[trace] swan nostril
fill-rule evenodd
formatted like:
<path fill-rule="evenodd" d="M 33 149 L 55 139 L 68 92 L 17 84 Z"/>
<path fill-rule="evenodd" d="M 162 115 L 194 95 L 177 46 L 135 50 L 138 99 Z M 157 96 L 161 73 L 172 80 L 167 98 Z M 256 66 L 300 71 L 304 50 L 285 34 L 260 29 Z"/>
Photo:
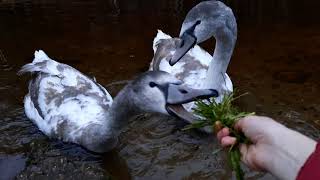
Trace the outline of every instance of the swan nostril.
<path fill-rule="evenodd" d="M 181 39 L 180 40 L 178 43 L 178 47 L 180 48 L 184 46 L 184 41 L 185 40 Z"/>
<path fill-rule="evenodd" d="M 218 91 L 214 89 L 210 89 L 211 93 L 212 93 L 213 97 L 218 97 L 219 96 L 219 92 Z"/>
<path fill-rule="evenodd" d="M 183 94 L 187 94 L 189 92 L 183 89 L 179 89 L 179 91 Z"/>

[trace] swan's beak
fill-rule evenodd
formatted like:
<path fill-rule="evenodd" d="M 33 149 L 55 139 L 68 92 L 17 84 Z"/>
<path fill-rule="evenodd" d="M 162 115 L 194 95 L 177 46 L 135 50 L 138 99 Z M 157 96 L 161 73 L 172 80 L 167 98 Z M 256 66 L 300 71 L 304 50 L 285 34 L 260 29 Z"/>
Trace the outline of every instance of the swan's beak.
<path fill-rule="evenodd" d="M 197 38 L 188 31 L 187 31 L 183 33 L 183 35 L 179 38 L 181 38 L 181 42 L 180 47 L 177 48 L 172 58 L 170 59 L 169 64 L 172 66 L 176 64 L 196 43 L 197 42 Z"/>
<path fill-rule="evenodd" d="M 209 89 L 195 89 L 188 87 L 185 85 L 169 84 L 167 87 L 167 91 L 166 108 L 167 112 L 171 115 L 176 116 L 187 121 L 191 121 L 197 119 L 199 119 L 190 113 L 183 108 L 182 104 L 188 103 L 193 101 L 203 99 L 207 99 L 211 97 L 218 97 L 218 92 L 217 90 Z"/>
<path fill-rule="evenodd" d="M 195 45 L 197 41 L 197 37 L 193 34 L 196 34 L 194 33 L 196 26 L 200 24 L 202 22 L 199 20 L 197 20 L 194 24 L 184 31 L 180 37 L 181 41 L 182 41 L 179 48 L 178 47 L 176 51 L 172 58 L 169 62 L 170 65 L 172 66 L 178 62 L 191 48 Z"/>
<path fill-rule="evenodd" d="M 211 97 L 218 97 L 218 91 L 213 89 L 194 89 L 187 86 L 183 84 L 170 84 L 168 85 L 167 96 L 167 100 L 166 100 L 168 104 L 183 104 L 188 103 L 195 100 L 200 99 L 207 99 Z"/>

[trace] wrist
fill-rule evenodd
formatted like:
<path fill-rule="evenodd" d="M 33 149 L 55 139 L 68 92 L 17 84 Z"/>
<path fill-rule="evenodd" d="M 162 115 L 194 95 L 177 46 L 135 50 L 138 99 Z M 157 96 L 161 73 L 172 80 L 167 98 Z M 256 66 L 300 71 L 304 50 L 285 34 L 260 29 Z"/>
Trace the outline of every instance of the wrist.
<path fill-rule="evenodd" d="M 284 130 L 283 136 L 281 136 L 282 141 L 275 145 L 277 150 L 270 156 L 272 156 L 271 161 L 267 167 L 267 170 L 280 179 L 295 179 L 301 168 L 307 160 L 309 156 L 313 153 L 316 147 L 316 141 L 313 140 L 297 132 L 287 128 L 287 130 Z"/>
<path fill-rule="evenodd" d="M 290 130 L 292 135 L 290 136 L 295 137 L 295 142 L 291 144 L 293 145 L 290 147 L 294 150 L 290 150 L 289 153 L 292 154 L 290 155 L 298 160 L 301 165 L 302 166 L 311 154 L 315 151 L 317 143 L 316 141 L 304 135 L 292 130 Z"/>

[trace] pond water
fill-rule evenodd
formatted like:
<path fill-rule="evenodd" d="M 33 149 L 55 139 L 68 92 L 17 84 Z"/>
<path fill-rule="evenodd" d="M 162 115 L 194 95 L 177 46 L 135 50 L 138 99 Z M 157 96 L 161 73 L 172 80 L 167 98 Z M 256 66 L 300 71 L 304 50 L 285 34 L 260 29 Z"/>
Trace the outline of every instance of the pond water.
<path fill-rule="evenodd" d="M 109 84 L 130 79 L 138 74 L 147 70 L 152 57 L 152 41 L 158 29 L 175 36 L 179 33 L 181 23 L 187 11 L 199 1 L 179 0 L 135 0 L 103 0 L 90 1 L 80 0 L 69 1 L 13 0 L 0 0 L 0 149 L 0 179 L 28 179 L 32 178 L 69 179 L 107 179 L 111 177 L 119 179 L 231 179 L 232 175 L 226 163 L 226 158 L 223 152 L 213 155 L 212 152 L 219 147 L 214 136 L 193 131 L 189 132 L 180 131 L 184 123 L 176 119 L 156 114 L 146 114 L 133 119 L 121 135 L 121 144 L 113 151 L 103 155 L 93 154 L 76 145 L 64 143 L 46 137 L 26 118 L 23 108 L 23 98 L 27 91 L 27 81 L 29 77 L 18 77 L 16 73 L 22 65 L 32 61 L 34 50 L 43 49 L 54 59 L 70 65 L 95 78 L 115 95 L 122 86 Z M 282 123 L 315 139 L 320 138 L 320 99 L 317 95 L 320 91 L 320 19 L 317 12 L 320 2 L 315 0 L 304 2 L 293 0 L 252 1 L 248 0 L 232 1 L 224 1 L 231 6 L 236 14 L 239 25 L 239 33 L 236 48 L 228 72 L 236 88 L 250 93 L 237 102 L 242 109 L 273 117 Z M 246 179 L 272 179 L 271 175 L 253 172 L 246 169 Z M 213 53 L 213 39 L 200 46 Z"/>

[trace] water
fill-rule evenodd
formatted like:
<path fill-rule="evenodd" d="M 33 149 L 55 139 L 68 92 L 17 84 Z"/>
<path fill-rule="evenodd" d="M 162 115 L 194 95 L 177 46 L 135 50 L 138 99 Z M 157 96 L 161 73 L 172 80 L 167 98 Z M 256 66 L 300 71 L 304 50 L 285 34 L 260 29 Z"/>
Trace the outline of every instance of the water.
<path fill-rule="evenodd" d="M 113 82 L 127 80 L 148 69 L 152 56 L 152 41 L 157 29 L 161 29 L 165 32 L 176 36 L 179 32 L 179 27 L 188 9 L 195 5 L 198 1 L 142 0 L 132 1 L 128 0 L 119 2 L 115 0 L 105 1 L 54 1 L 26 0 L 22 1 L 2 0 L 0 4 L 0 124 L 0 179 L 55 178 L 59 179 L 74 178 L 107 179 L 111 176 L 120 179 L 228 179 L 232 177 L 223 152 L 212 156 L 212 151 L 219 147 L 214 137 L 196 132 L 184 132 L 180 130 L 185 124 L 179 120 L 155 114 L 142 115 L 132 121 L 121 136 L 121 144 L 112 152 L 102 155 L 92 154 L 74 144 L 67 144 L 44 136 L 25 116 L 23 110 L 23 98 L 27 91 L 27 77 L 17 77 L 16 72 L 24 64 L 32 60 L 34 50 L 43 49 L 53 58 L 70 65 L 91 76 L 95 76 L 100 83 L 106 86 L 114 96 L 122 85 L 107 86 Z M 226 1 L 234 8 L 239 24 L 239 35 L 235 51 L 228 72 L 237 88 L 251 93 L 238 102 L 241 108 L 278 119 L 278 121 L 315 139 L 319 139 L 320 117 L 320 100 L 317 96 L 320 89 L 319 63 L 320 55 L 320 24 L 317 12 L 320 3 L 315 0 L 304 2 L 293 0 L 252 1 L 248 0 Z M 252 172 L 246 169 L 247 179 L 271 179 L 271 175 Z M 212 53 L 213 40 L 201 45 Z"/>

